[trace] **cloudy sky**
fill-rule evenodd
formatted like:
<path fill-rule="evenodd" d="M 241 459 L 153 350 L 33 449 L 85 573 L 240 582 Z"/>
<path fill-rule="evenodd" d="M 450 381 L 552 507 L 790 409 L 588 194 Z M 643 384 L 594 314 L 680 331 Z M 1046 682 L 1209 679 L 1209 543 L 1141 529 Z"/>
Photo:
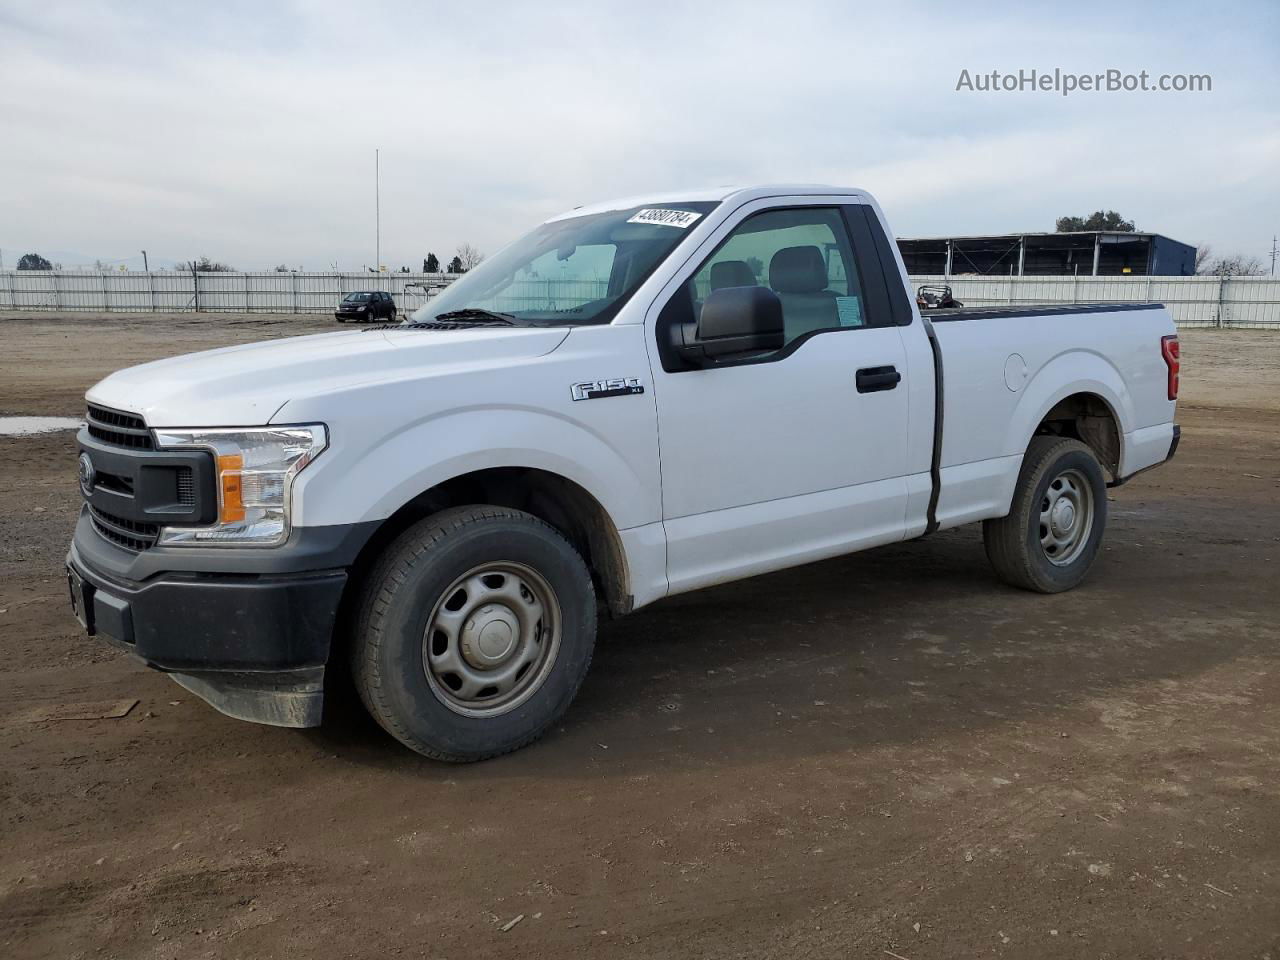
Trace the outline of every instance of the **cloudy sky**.
<path fill-rule="evenodd" d="M 245 268 L 276 265 L 355 268 L 374 261 L 374 147 L 382 148 L 382 262 L 418 266 L 428 249 L 446 257 L 464 240 L 488 252 L 549 214 L 611 196 L 710 184 L 815 181 L 861 186 L 877 194 L 900 236 L 1052 229 L 1055 216 L 1114 207 L 1138 225 L 1185 241 L 1265 257 L 1280 226 L 1280 3 L 1133 3 L 1007 4 L 805 2 L 412 2 L 316 3 L 0 0 L 0 247 L 7 267 L 28 249 L 121 260 L 146 247 L 156 261 L 206 255 Z M 1210 74 L 1211 93 L 957 92 L 960 74 L 1042 71 Z"/>

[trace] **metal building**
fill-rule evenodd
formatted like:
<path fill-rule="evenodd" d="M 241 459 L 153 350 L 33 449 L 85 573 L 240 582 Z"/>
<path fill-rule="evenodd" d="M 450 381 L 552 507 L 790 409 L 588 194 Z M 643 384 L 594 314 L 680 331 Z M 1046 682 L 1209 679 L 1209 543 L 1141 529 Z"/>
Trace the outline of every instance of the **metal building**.
<path fill-rule="evenodd" d="M 942 238 L 898 238 L 899 246 L 909 275 L 1048 276 L 1052 275 L 1103 276 L 1194 276 L 1196 248 L 1155 233 L 1083 231 L 1060 233 L 1038 233 Z"/>

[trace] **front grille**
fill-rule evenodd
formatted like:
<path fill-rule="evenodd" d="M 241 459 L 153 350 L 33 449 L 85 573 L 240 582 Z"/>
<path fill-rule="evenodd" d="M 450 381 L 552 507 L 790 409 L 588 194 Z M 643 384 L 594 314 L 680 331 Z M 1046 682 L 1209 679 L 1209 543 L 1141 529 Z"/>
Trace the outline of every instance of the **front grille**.
<path fill-rule="evenodd" d="M 90 517 L 94 527 L 101 536 L 114 543 L 135 551 L 141 551 L 149 548 L 155 544 L 159 533 L 159 524 L 141 523 L 107 513 L 89 504 Z"/>
<path fill-rule="evenodd" d="M 132 477 L 115 474 L 100 470 L 96 475 L 95 484 L 96 488 L 110 491 L 132 497 L 134 493 L 134 481 Z"/>
<path fill-rule="evenodd" d="M 142 418 L 135 415 L 90 404 L 87 407 L 86 422 L 89 435 L 101 442 L 130 449 L 149 450 L 154 449 L 153 439 Z"/>
<path fill-rule="evenodd" d="M 216 518 L 213 457 L 206 451 L 175 451 L 156 449 L 152 434 L 141 416 L 88 403 L 86 419 L 87 438 L 81 435 L 82 455 L 91 462 L 82 477 L 82 492 L 88 507 L 88 518 L 96 533 L 109 542 L 137 553 L 157 545 L 161 529 L 167 525 L 194 526 L 206 525 Z M 83 488 L 83 481 L 90 476 L 94 479 L 91 491 Z"/>

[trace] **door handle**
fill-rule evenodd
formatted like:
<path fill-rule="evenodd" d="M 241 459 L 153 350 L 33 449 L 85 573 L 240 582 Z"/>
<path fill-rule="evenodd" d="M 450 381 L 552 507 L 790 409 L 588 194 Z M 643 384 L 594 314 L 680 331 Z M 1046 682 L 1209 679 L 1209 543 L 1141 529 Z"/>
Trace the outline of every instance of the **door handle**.
<path fill-rule="evenodd" d="M 859 393 L 877 392 L 895 389 L 902 378 L 900 373 L 895 366 L 889 365 L 859 369 L 856 374 L 856 386 Z"/>

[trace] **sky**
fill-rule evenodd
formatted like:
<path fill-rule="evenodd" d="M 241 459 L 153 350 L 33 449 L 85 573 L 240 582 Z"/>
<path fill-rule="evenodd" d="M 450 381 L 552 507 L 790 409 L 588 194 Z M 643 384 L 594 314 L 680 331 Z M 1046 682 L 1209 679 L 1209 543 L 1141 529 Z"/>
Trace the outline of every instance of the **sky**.
<path fill-rule="evenodd" d="M 7 268 L 27 251 L 139 265 L 143 248 L 154 265 L 206 255 L 240 268 L 356 269 L 376 262 L 374 149 L 381 150 L 381 262 L 418 269 L 429 250 L 446 261 L 463 241 L 490 253 L 552 214 L 611 197 L 710 185 L 816 181 L 863 188 L 875 194 L 899 237 L 1052 230 L 1056 217 L 1113 208 L 1153 233 L 1266 259 L 1280 226 L 1280 3 L 1131 3 L 733 2 L 297 2 L 83 2 L 0 0 L 0 253 Z M 962 75 L 1056 70 L 1073 73 L 1209 74 L 1209 92 L 957 91 Z"/>

